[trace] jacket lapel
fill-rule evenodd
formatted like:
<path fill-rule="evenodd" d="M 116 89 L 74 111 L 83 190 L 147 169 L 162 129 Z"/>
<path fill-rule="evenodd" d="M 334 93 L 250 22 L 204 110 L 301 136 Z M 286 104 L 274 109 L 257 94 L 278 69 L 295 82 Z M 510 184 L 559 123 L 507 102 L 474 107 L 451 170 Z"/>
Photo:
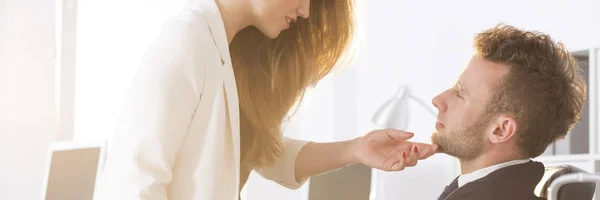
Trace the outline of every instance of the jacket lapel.
<path fill-rule="evenodd" d="M 438 200 L 444 200 L 458 189 L 458 178 L 457 176 L 449 185 L 445 187 L 442 193 L 438 198 Z"/>
<path fill-rule="evenodd" d="M 239 102 L 234 72 L 232 66 L 229 50 L 229 46 L 225 29 L 222 17 L 218 7 L 214 1 L 215 0 L 194 0 L 189 3 L 194 7 L 201 10 L 202 14 L 207 22 L 215 44 L 218 49 L 221 61 L 222 67 L 221 69 L 223 73 L 223 90 L 224 88 L 229 120 L 229 127 L 230 125 L 233 140 L 236 163 L 236 169 L 237 177 L 239 177 L 240 165 L 240 139 L 239 116 Z M 239 187 L 239 179 L 235 186 Z M 238 187 L 235 191 L 239 191 Z"/>

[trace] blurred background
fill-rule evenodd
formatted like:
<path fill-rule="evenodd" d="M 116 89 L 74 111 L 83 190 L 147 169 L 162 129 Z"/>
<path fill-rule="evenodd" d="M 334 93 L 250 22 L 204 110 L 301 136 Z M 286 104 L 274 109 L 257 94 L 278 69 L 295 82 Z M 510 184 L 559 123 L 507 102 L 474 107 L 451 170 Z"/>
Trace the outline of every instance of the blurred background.
<path fill-rule="evenodd" d="M 591 172 L 600 172 L 600 149 L 598 133 L 597 70 L 599 66 L 600 49 L 600 0 L 515 0 L 493 1 L 469 0 L 450 1 L 434 0 L 417 1 L 401 0 L 357 0 L 357 13 L 359 25 L 356 40 L 357 52 L 351 65 L 331 74 L 310 90 L 298 112 L 285 128 L 285 134 L 294 138 L 325 142 L 351 139 L 381 127 L 371 121 L 378 108 L 394 95 L 400 86 L 409 87 L 413 96 L 427 103 L 427 108 L 413 101 L 409 105 L 407 130 L 415 132 L 414 141 L 428 142 L 436 120 L 428 111 L 432 97 L 452 86 L 473 52 L 472 41 L 474 34 L 500 23 L 548 33 L 565 44 L 582 61 L 589 86 L 589 98 L 583 121 L 573 131 L 572 137 L 551 146 L 539 160 L 548 164 L 571 164 Z M 40 199 L 47 181 L 48 153 L 51 143 L 59 141 L 102 141 L 112 133 L 127 88 L 141 57 L 156 35 L 162 23 L 178 12 L 186 0 L 0 0 L 0 199 Z M 356 166 L 313 178 L 299 190 L 288 190 L 253 173 L 242 194 L 242 200 L 288 200 L 347 199 L 341 197 L 348 195 L 358 199 L 396 200 L 405 199 L 435 199 L 458 174 L 457 161 L 446 155 L 436 155 L 417 166 L 400 172 L 384 172 Z"/>

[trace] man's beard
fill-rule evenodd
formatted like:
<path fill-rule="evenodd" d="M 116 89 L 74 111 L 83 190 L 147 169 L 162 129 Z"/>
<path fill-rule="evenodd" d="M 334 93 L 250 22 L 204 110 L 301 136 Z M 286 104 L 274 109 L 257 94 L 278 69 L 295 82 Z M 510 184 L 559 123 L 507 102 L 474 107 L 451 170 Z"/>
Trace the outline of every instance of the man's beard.
<path fill-rule="evenodd" d="M 439 147 L 439 152 L 447 154 L 457 158 L 462 161 L 468 161 L 473 160 L 480 156 L 483 152 L 484 144 L 483 132 L 484 133 L 486 127 L 491 119 L 491 116 L 484 113 L 471 125 L 467 128 L 462 130 L 446 132 L 445 134 L 441 135 L 437 132 L 433 133 L 431 137 L 432 144 L 437 144 Z"/>

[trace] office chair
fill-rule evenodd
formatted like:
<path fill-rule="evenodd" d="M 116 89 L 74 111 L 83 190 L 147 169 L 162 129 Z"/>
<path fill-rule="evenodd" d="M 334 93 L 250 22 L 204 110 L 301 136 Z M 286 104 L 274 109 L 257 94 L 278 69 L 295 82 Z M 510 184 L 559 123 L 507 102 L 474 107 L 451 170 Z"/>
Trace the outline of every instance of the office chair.
<path fill-rule="evenodd" d="M 553 182 L 558 178 L 567 175 L 572 174 L 583 173 L 588 174 L 587 172 L 579 168 L 569 165 L 560 165 L 558 166 L 554 166 L 546 167 L 544 175 L 542 179 L 536 187 L 534 192 L 536 196 L 543 198 L 548 198 L 549 194 L 548 189 Z M 569 183 L 565 184 L 561 187 L 558 190 L 557 200 L 592 200 L 595 192 L 596 183 L 592 182 L 579 182 L 575 183 Z"/>
<path fill-rule="evenodd" d="M 42 190 L 41 200 L 91 200 L 93 199 L 96 182 L 102 169 L 104 160 L 105 145 L 104 141 L 59 141 L 50 144 L 46 166 L 46 170 Z"/>

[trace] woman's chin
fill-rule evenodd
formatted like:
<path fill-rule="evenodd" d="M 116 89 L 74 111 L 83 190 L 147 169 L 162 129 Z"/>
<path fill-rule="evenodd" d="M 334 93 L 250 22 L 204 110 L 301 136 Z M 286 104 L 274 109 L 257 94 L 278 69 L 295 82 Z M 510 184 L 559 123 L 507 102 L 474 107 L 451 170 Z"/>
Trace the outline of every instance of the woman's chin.
<path fill-rule="evenodd" d="M 274 29 L 267 30 L 263 30 L 259 29 L 262 34 L 266 36 L 266 37 L 271 39 L 275 39 L 279 36 L 282 31 L 281 29 L 277 29 L 273 28 Z"/>
<path fill-rule="evenodd" d="M 280 35 L 281 31 L 274 31 L 268 34 L 265 34 L 268 38 L 273 39 L 275 39 Z"/>

